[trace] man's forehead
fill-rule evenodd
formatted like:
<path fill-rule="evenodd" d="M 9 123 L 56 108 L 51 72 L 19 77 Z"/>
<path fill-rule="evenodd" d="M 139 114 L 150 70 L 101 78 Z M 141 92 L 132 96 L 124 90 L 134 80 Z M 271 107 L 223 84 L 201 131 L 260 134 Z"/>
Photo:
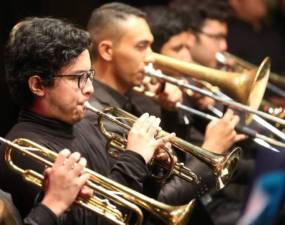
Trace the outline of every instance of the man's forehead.
<path fill-rule="evenodd" d="M 120 25 L 122 34 L 123 37 L 128 38 L 132 38 L 137 40 L 135 41 L 144 41 L 153 42 L 153 36 L 150 30 L 150 28 L 148 24 L 144 18 L 133 16 L 129 16 L 126 20 L 120 21 Z"/>
<path fill-rule="evenodd" d="M 215 19 L 206 19 L 201 28 L 201 30 L 208 29 L 213 29 L 213 31 L 227 31 L 227 24 L 226 22 Z"/>

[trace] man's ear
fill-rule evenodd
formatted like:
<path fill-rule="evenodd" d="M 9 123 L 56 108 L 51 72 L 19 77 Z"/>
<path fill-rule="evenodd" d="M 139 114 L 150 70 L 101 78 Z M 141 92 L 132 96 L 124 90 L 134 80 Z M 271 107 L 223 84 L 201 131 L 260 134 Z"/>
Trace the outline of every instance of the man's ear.
<path fill-rule="evenodd" d="M 105 60 L 107 61 L 111 61 L 112 60 L 113 52 L 113 42 L 110 40 L 104 40 L 100 42 L 98 46 L 98 52 L 101 57 Z"/>
<path fill-rule="evenodd" d="M 34 95 L 40 96 L 44 96 L 45 92 L 45 88 L 42 84 L 41 79 L 42 78 L 37 75 L 34 75 L 29 77 L 28 82 L 29 88 Z"/>

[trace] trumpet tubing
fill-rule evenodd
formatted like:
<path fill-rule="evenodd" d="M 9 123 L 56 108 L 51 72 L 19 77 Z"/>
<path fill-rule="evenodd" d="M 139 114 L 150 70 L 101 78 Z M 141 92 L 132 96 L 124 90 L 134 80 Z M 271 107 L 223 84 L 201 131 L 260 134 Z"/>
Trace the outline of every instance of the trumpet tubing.
<path fill-rule="evenodd" d="M 180 206 L 173 206 L 162 203 L 146 196 L 120 184 L 98 173 L 86 168 L 83 172 L 89 174 L 91 178 L 87 181 L 86 185 L 92 189 L 95 193 L 105 197 L 105 199 L 101 199 L 95 195 L 88 199 L 77 198 L 76 204 L 93 211 L 109 220 L 114 224 L 123 225 L 129 224 L 131 215 L 135 214 L 136 221 L 135 222 L 136 225 L 141 225 L 143 220 L 143 213 L 139 207 L 142 207 L 158 217 L 166 224 L 172 225 L 185 224 L 194 206 L 194 199 L 187 204 Z M 22 168 L 13 163 L 12 152 L 15 150 L 24 156 L 32 159 L 46 166 L 52 166 L 57 155 L 58 154 L 38 144 L 27 139 L 20 138 L 16 139 L 12 142 L 4 138 L 0 137 L 0 141 L 5 143 L 9 146 L 5 151 L 5 159 L 12 170 L 22 175 L 27 180 L 35 185 L 42 187 L 43 181 L 43 175 L 35 171 Z M 114 204 L 124 207 L 129 213 L 126 217 Z"/>
<path fill-rule="evenodd" d="M 171 144 L 180 150 L 184 152 L 192 155 L 208 165 L 212 169 L 215 176 L 217 180 L 216 187 L 217 189 L 221 189 L 228 182 L 234 171 L 236 167 L 238 160 L 240 157 L 240 149 L 238 148 L 235 149 L 230 153 L 226 155 L 218 154 L 210 152 L 200 147 L 196 146 L 177 137 L 170 139 Z M 105 128 L 103 123 L 100 122 L 100 116 L 103 117 L 120 126 L 130 129 L 130 127 L 120 121 L 119 121 L 114 118 L 124 118 L 128 121 L 136 121 L 137 117 L 121 109 L 113 107 L 109 107 L 102 112 L 98 110 L 86 102 L 85 107 L 99 115 L 99 123 L 103 133 L 106 137 L 111 138 L 113 137 Z M 178 163 L 172 166 L 175 170 L 169 173 L 180 174 L 183 179 L 187 178 L 192 181 L 197 179 L 197 176 L 192 176 L 188 168 Z M 123 151 L 126 148 L 122 147 L 126 143 L 126 139 L 120 138 L 121 139 L 116 139 L 120 144 L 118 148 Z M 164 131 L 160 131 L 157 137 L 160 137 L 168 135 L 168 133 Z M 112 113 L 112 116 L 109 114 Z"/>

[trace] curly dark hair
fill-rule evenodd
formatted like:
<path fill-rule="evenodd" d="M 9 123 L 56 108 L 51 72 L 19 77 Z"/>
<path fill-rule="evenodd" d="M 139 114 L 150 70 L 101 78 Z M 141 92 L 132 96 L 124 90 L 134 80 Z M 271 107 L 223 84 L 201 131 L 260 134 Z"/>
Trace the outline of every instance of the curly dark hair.
<path fill-rule="evenodd" d="M 48 17 L 43 18 L 31 17 L 23 20 L 16 24 L 10 33 L 10 37 L 6 46 L 5 63 L 6 77 L 9 89 L 13 99 L 20 107 L 30 106 L 33 102 L 34 96 L 30 90 L 28 84 L 29 77 L 33 75 L 37 75 L 41 77 L 42 83 L 46 87 L 54 85 L 54 77 L 59 70 L 70 63 L 86 49 L 89 49 L 90 43 L 89 34 L 85 31 L 75 27 L 75 26 L 65 21 Z"/>
<path fill-rule="evenodd" d="M 160 51 L 162 47 L 171 37 L 180 33 L 187 30 L 187 28 L 185 27 L 181 17 L 176 11 L 172 10 L 165 6 L 148 6 L 141 9 L 145 12 L 146 12 L 147 16 L 147 22 L 148 22 L 154 37 L 154 41 L 152 45 L 152 49 L 157 52 L 161 52 Z"/>

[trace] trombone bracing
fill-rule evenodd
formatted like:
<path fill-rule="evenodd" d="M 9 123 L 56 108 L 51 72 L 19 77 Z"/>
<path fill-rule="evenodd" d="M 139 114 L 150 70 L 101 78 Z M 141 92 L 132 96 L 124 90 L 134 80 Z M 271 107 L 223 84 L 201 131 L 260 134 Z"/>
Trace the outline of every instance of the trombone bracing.
<path fill-rule="evenodd" d="M 218 52 L 216 55 L 216 59 L 219 64 L 220 64 L 222 68 L 233 71 L 241 73 L 256 68 L 256 65 L 252 64 L 247 61 L 228 52 Z M 285 90 L 284 92 L 285 84 L 285 78 L 275 73 L 271 72 L 269 77 L 269 81 L 267 85 L 267 89 L 268 89 L 274 93 L 284 98 L 285 98 Z M 254 114 L 253 119 L 262 126 L 284 141 L 285 140 L 285 136 L 284 132 L 280 131 L 276 127 L 280 127 L 280 123 L 274 124 L 277 126 L 275 127 L 265 121 L 261 118 Z M 268 109 L 276 111 L 274 110 L 278 109 L 271 106 L 271 104 L 263 99 L 262 101 L 263 105 L 270 106 Z M 270 114 L 284 119 L 284 117 L 280 114 L 274 115 L 274 113 L 269 111 L 267 111 L 269 112 L 265 111 Z M 281 109 L 283 110 L 282 106 Z"/>
<path fill-rule="evenodd" d="M 84 173 L 91 175 L 86 185 L 94 191 L 94 195 L 88 199 L 84 199 L 79 197 L 76 199 L 75 203 L 96 213 L 102 216 L 115 224 L 122 225 L 130 224 L 130 220 L 134 215 L 136 219 L 133 223 L 137 225 L 141 225 L 143 220 L 143 213 L 139 207 L 143 208 L 160 218 L 165 224 L 174 225 L 182 225 L 186 223 L 194 205 L 194 199 L 187 204 L 180 206 L 173 206 L 162 203 L 135 191 L 89 169 L 84 169 Z M 52 166 L 57 155 L 58 154 L 30 140 L 22 138 L 15 139 L 13 142 L 0 137 L 0 141 L 6 143 L 8 146 L 5 151 L 5 160 L 12 170 L 20 174 L 29 182 L 42 188 L 44 178 L 42 174 L 33 170 L 28 169 L 24 169 L 14 164 L 12 157 L 12 152 L 15 150 L 25 157 L 32 159 L 46 166 Z M 128 212 L 126 213 L 121 212 L 115 205 L 122 207 Z"/>
<path fill-rule="evenodd" d="M 205 90 L 193 85 L 187 84 L 182 80 L 177 79 L 173 77 L 164 74 L 159 70 L 157 70 L 153 68 L 152 64 L 150 64 L 145 67 L 145 71 L 146 75 L 151 77 L 155 77 L 166 82 L 168 82 L 183 88 L 190 88 L 190 89 L 198 92 L 199 93 L 204 93 L 205 96 L 217 94 L 217 92 L 212 92 Z M 247 126 L 242 126 L 238 125 L 236 128 L 237 132 L 243 133 L 253 138 L 258 138 L 258 139 L 270 144 L 280 147 L 285 147 L 285 143 L 266 136 L 261 134 Z M 181 103 L 177 103 L 176 108 L 198 116 L 208 120 L 215 120 L 220 118 L 216 117 L 197 110 Z M 147 92 L 143 92 L 142 88 L 134 89 L 134 90 L 140 93 L 142 93 L 148 97 L 155 98 L 155 94 L 153 93 Z M 258 144 L 267 145 L 265 146 L 270 147 L 271 150 L 275 149 L 275 148 L 271 146 L 271 147 L 266 144 L 261 144 L 263 143 L 258 142 Z M 213 107 L 210 109 L 209 110 L 213 110 Z M 222 98 L 221 95 L 220 98 Z"/>
<path fill-rule="evenodd" d="M 236 148 L 232 151 L 226 155 L 210 152 L 202 148 L 185 141 L 177 137 L 175 137 L 170 140 L 171 144 L 183 152 L 188 153 L 194 156 L 206 164 L 211 168 L 216 179 L 216 188 L 219 189 L 223 188 L 226 183 L 228 182 L 236 168 L 241 153 L 239 148 Z M 137 118 L 131 114 L 121 109 L 113 107 L 108 107 L 106 111 L 101 111 L 92 106 L 87 102 L 85 102 L 85 108 L 95 113 L 99 117 L 97 118 L 103 117 L 112 122 L 126 129 L 130 129 L 130 127 L 124 123 L 123 123 L 116 118 L 123 118 L 127 121 L 135 121 Z M 177 163 L 173 166 L 170 167 L 175 169 L 169 172 L 170 174 L 174 174 L 186 180 L 191 181 L 191 176 L 190 179 L 188 173 L 189 169 L 183 165 Z M 122 151 L 126 149 L 125 148 L 126 138 L 120 138 L 115 140 L 119 143 L 117 143 L 118 149 Z M 106 131 L 104 125 L 99 123 L 100 128 L 103 133 L 106 133 L 105 136 L 110 136 L 110 139 L 114 137 Z M 158 132 L 158 137 L 165 136 L 169 134 L 163 130 Z M 170 154 L 171 158 L 174 156 Z"/>

